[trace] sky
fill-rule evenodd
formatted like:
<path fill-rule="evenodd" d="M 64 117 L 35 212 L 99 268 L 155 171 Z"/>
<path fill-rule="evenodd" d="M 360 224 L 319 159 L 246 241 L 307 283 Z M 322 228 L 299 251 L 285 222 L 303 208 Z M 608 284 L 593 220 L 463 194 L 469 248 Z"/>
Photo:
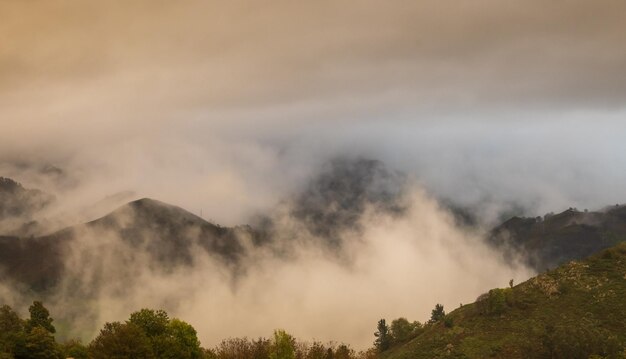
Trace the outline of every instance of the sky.
<path fill-rule="evenodd" d="M 271 206 L 285 189 L 292 190 L 325 161 L 336 156 L 373 157 L 415 177 L 437 195 L 469 204 L 492 202 L 521 202 L 533 212 L 557 210 L 571 206 L 596 207 L 626 198 L 622 185 L 626 172 L 623 140 L 626 86 L 626 49 L 623 45 L 625 4 L 620 1 L 507 1 L 393 1 L 384 5 L 377 1 L 255 2 L 219 2 L 115 1 L 6 1 L 0 3 L 0 155 L 5 163 L 20 161 L 52 164 L 66 170 L 91 195 L 88 201 L 125 190 L 158 197 L 197 211 L 201 207 L 221 222 L 234 225 L 251 213 Z M 24 174 L 18 180 L 34 182 Z"/>
<path fill-rule="evenodd" d="M 372 158 L 409 177 L 435 213 L 440 210 L 430 200 L 448 201 L 471 208 L 489 225 L 511 208 L 528 215 L 539 215 L 572 207 L 595 209 L 626 201 L 626 45 L 626 2 L 618 0 L 503 1 L 499 0 L 348 1 L 138 1 L 6 0 L 0 2 L 0 176 L 9 176 L 29 187 L 42 189 L 57 196 L 65 218 L 105 198 L 129 199 L 147 196 L 177 205 L 222 225 L 244 224 L 256 215 L 268 212 L 302 188 L 333 158 Z M 466 271 L 446 262 L 446 279 Z M 486 282 L 480 280 L 460 296 L 470 298 Z M 51 165 L 62 169 L 63 175 L 53 175 L 41 169 Z M 315 260 L 308 257 L 296 271 L 315 267 Z M 403 287 L 399 283 L 388 291 L 391 299 Z M 391 265 L 394 255 L 381 254 Z M 364 337 L 355 335 L 354 342 L 365 343 Z M 374 246 L 378 243 L 375 235 L 368 243 Z M 409 224 L 399 222 L 397 232 Z M 423 197 L 415 207 L 423 209 Z"/>

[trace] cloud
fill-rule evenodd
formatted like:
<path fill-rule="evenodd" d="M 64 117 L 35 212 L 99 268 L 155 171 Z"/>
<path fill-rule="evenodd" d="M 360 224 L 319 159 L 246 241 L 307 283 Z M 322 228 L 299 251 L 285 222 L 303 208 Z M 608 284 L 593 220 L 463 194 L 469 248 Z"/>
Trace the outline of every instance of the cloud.
<path fill-rule="evenodd" d="M 0 6 L 0 119 L 0 161 L 54 163 L 74 176 L 81 193 L 54 193 L 83 205 L 116 192 L 130 190 L 208 213 L 227 224 L 234 224 L 259 209 L 271 207 L 274 201 L 330 158 L 353 154 L 384 160 L 422 179 L 442 196 L 457 197 L 463 184 L 453 181 L 457 164 L 469 172 L 462 177 L 477 178 L 479 197 L 487 196 L 484 174 L 489 171 L 511 183 L 516 177 L 539 182 L 533 189 L 550 186 L 550 181 L 570 181 L 570 176 L 555 179 L 550 172 L 576 172 L 582 182 L 564 186 L 560 199 L 536 207 L 543 208 L 574 201 L 581 186 L 598 181 L 611 188 L 625 177 L 608 159 L 597 171 L 611 174 L 607 178 L 575 168 L 577 159 L 588 156 L 606 159 L 622 149 L 611 134 L 622 131 L 625 51 L 622 45 L 624 3 L 610 0 L 595 2 L 572 0 L 550 5 L 537 1 L 502 2 L 483 0 L 468 2 L 433 1 L 380 3 L 372 1 L 296 4 L 284 1 L 211 3 L 195 1 L 175 5 L 162 1 L 82 3 L 70 1 L 31 2 L 5 1 Z M 506 176 L 520 169 L 506 166 L 509 157 L 534 173 L 528 176 Z M 28 185 L 36 179 L 17 172 L 16 178 Z M 607 149 L 604 136 L 611 137 L 613 149 Z M 588 150 L 571 150 L 574 141 Z M 582 207 L 597 203 L 584 198 Z M 511 185 L 501 191 L 518 193 Z"/>
<path fill-rule="evenodd" d="M 215 345 L 224 338 L 238 336 L 269 336 L 274 328 L 281 327 L 303 339 L 346 342 L 360 348 L 371 346 L 373 328 L 380 317 L 391 319 L 402 316 L 425 321 L 435 303 L 443 303 L 449 311 L 462 302 L 469 303 L 488 288 L 505 285 L 511 277 L 520 282 L 529 277 L 532 272 L 516 263 L 505 263 L 476 235 L 456 227 L 453 218 L 419 187 L 411 187 L 403 201 L 408 205 L 406 211 L 400 214 L 382 211 L 371 203 L 359 216 L 358 232 L 349 227 L 341 231 L 342 246 L 331 251 L 306 230 L 307 224 L 292 216 L 276 216 L 272 242 L 249 252 L 240 260 L 241 270 L 231 272 L 232 266 L 216 255 L 211 255 L 200 248 L 191 247 L 192 260 L 185 265 L 169 266 L 154 256 L 154 246 L 158 241 L 146 226 L 146 235 L 121 236 L 100 226 L 82 227 L 66 248 L 65 271 L 60 283 L 45 300 L 65 336 L 82 336 L 89 341 L 105 321 L 124 320 L 131 312 L 143 307 L 164 308 L 172 315 L 188 321 L 197 329 L 204 346 Z M 115 222 L 130 228 L 144 220 L 129 209 L 115 212 Z"/>

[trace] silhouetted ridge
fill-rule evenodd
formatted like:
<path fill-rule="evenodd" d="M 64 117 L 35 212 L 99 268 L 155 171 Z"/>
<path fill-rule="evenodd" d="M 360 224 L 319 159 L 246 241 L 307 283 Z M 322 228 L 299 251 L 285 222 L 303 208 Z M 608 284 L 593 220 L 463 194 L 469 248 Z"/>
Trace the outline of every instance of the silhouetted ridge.
<path fill-rule="evenodd" d="M 557 266 L 570 260 L 584 258 L 590 254 L 612 246 L 626 239 L 626 206 L 613 206 L 601 211 L 581 211 L 571 208 L 559 214 L 548 214 L 543 217 L 527 218 L 513 217 L 491 231 L 489 241 L 497 247 L 502 248 L 506 256 L 510 258 L 522 255 L 528 264 L 540 271 Z"/>
<path fill-rule="evenodd" d="M 225 266 L 234 268 L 238 265 L 240 257 L 246 254 L 243 242 L 253 236 L 251 229 L 245 226 L 230 228 L 214 225 L 179 207 L 155 200 L 146 198 L 128 203 L 103 217 L 85 224 L 70 227 L 47 236 L 27 238 L 11 237 L 0 237 L 0 273 L 4 273 L 4 278 L 23 283 L 29 287 L 41 290 L 51 287 L 58 283 L 64 272 L 65 258 L 68 254 L 67 245 L 73 241 L 80 243 L 85 235 L 96 238 L 114 238 L 116 243 L 129 247 L 127 255 L 131 260 L 134 256 L 147 257 L 149 262 L 145 263 L 166 272 L 182 266 L 190 266 L 199 249 L 204 249 L 206 254 L 222 260 Z"/>

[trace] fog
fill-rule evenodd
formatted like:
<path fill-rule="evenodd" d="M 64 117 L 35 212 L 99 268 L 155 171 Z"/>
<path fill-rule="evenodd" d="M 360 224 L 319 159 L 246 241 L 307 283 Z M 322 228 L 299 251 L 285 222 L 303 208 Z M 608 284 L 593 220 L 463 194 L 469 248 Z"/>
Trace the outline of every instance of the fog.
<path fill-rule="evenodd" d="M 404 210 L 400 212 L 388 211 L 375 202 L 368 202 L 351 226 L 338 226 L 335 232 L 335 241 L 326 245 L 326 237 L 317 237 L 306 226 L 306 222 L 289 215 L 293 205 L 286 202 L 273 216 L 272 242 L 268 246 L 254 247 L 243 232 L 240 239 L 250 250 L 238 265 L 239 270 L 233 271 L 232 266 L 199 248 L 192 248 L 193 257 L 190 264 L 171 267 L 150 255 L 148 249 L 155 240 L 148 235 L 142 238 L 138 247 L 111 231 L 83 227 L 66 249 L 65 268 L 61 282 L 46 298 L 46 304 L 57 321 L 61 338 L 81 337 L 88 342 L 106 321 L 125 320 L 131 311 L 146 307 L 166 309 L 172 315 L 190 322 L 197 330 L 204 346 L 216 345 L 224 338 L 269 336 L 274 328 L 284 328 L 301 339 L 341 342 L 347 343 L 358 349 L 371 347 L 376 322 L 383 317 L 389 320 L 405 316 L 425 323 L 435 303 L 442 303 L 449 311 L 473 300 L 491 287 L 505 287 L 511 278 L 518 282 L 530 277 L 532 271 L 517 263 L 504 263 L 501 256 L 485 245 L 478 234 L 458 228 L 452 216 L 440 207 L 435 200 L 417 187 L 410 186 L 401 199 Z M 23 310 L 31 295 L 18 296 L 14 288 L 2 299 Z M 137 220 L 133 211 L 124 210 L 115 214 L 115 221 L 125 227 Z"/>
<path fill-rule="evenodd" d="M 86 254 L 107 247 L 111 256 L 100 258 L 102 268 L 117 268 L 90 303 L 96 323 L 125 317 L 140 306 L 163 306 L 198 328 L 205 345 L 230 335 L 268 335 L 273 328 L 282 326 L 300 336 L 340 340 L 364 347 L 371 339 L 372 325 L 380 317 L 408 316 L 422 321 L 437 301 L 451 309 L 488 289 L 531 274 L 523 268 L 501 262 L 481 244 L 481 234 L 508 214 L 537 215 L 572 207 L 593 209 L 624 201 L 626 176 L 625 107 L 626 90 L 625 3 L 617 0 L 544 2 L 536 1 L 390 1 L 321 1 L 307 4 L 282 1 L 231 2 L 101 1 L 1 1 L 0 6 L 0 175 L 54 196 L 54 202 L 27 219 L 40 223 L 40 235 L 95 219 L 132 200 L 146 196 L 176 205 L 224 227 L 256 223 L 260 217 L 273 218 L 275 243 L 298 243 L 286 258 L 267 248 L 244 258 L 247 276 L 236 279 L 213 258 L 195 258 L 193 267 L 168 273 L 157 273 L 113 234 L 85 233 L 70 253 L 80 283 L 89 283 Z M 326 238 L 343 245 L 334 251 L 305 238 L 311 234 L 305 220 L 292 212 L 299 194 L 336 158 L 380 159 L 389 173 L 401 173 L 402 181 L 385 182 L 387 188 L 401 188 L 402 211 L 363 210 Z M 454 223 L 442 202 L 466 209 L 478 218 L 479 227 L 469 230 Z M 142 284 L 121 298 L 112 278 L 134 276 Z M 68 285 L 52 305 L 58 313 L 72 286 Z M 0 292 L 7 302 L 19 302 L 9 290 Z M 367 209 L 374 204 L 369 200 L 358 204 Z"/>

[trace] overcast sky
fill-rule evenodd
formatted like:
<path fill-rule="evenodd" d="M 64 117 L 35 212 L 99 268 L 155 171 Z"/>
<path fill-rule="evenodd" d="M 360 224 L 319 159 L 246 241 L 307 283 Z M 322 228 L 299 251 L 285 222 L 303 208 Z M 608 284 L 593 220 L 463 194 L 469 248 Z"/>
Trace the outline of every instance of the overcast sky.
<path fill-rule="evenodd" d="M 626 45 L 626 2 L 618 0 L 581 1 L 309 1 L 36 1 L 0 1 L 0 158 L 7 173 L 26 184 L 38 184 L 32 176 L 7 169 L 17 161 L 55 164 L 75 178 L 74 202 L 96 200 L 119 191 L 130 190 L 199 211 L 224 224 L 240 223 L 254 212 L 270 207 L 309 178 L 321 163 L 336 156 L 360 156 L 381 159 L 391 168 L 408 173 L 435 195 L 467 204 L 519 203 L 538 213 L 575 206 L 593 208 L 626 200 Z M 51 190 L 71 197 L 66 187 Z"/>

